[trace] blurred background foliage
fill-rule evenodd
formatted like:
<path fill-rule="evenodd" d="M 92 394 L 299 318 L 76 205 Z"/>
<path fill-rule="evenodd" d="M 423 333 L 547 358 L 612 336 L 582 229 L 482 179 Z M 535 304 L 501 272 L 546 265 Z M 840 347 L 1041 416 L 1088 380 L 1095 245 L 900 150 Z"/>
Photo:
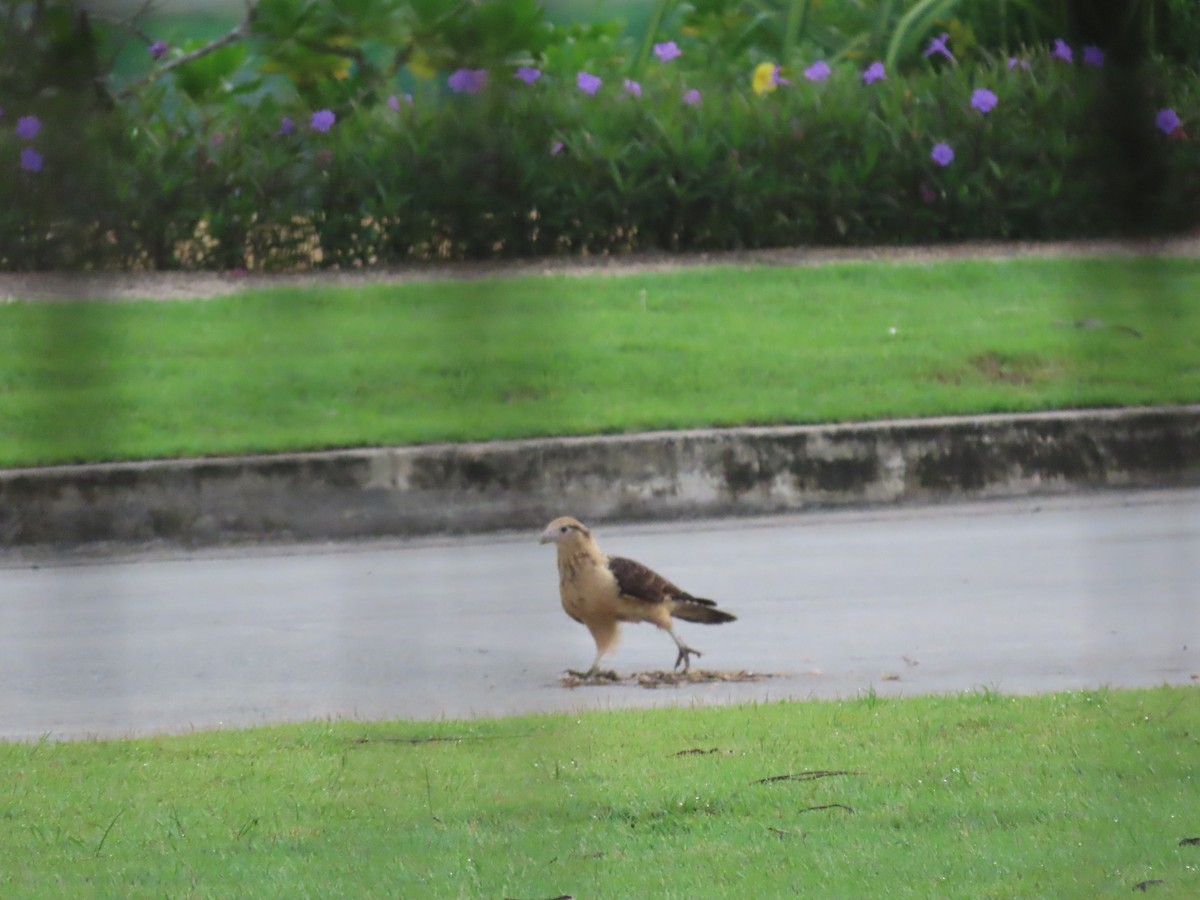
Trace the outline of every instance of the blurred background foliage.
<path fill-rule="evenodd" d="M 1196 71 L 1200 6 L 1189 0 L 645 0 L 267 0 L 186 10 L 71 0 L 0 1 L 0 166 L 17 174 L 0 180 L 0 268 L 367 265 L 407 259 L 833 243 L 909 242 L 967 237 L 1035 238 L 1188 228 L 1200 218 L 1192 125 L 1200 113 Z M 761 98 L 749 90 L 752 71 L 765 61 L 777 65 L 788 86 Z M 488 72 L 488 87 L 477 95 L 454 94 L 446 78 L 463 68 Z M 983 117 L 966 103 L 979 85 L 1001 94 L 999 109 Z M 940 139 L 954 142 L 958 161 L 945 169 L 929 166 L 929 146 Z M 1171 106 L 1185 123 L 1167 137 L 1154 130 L 1154 111 Z M 32 145 L 12 133 L 14 120 L 33 114 L 44 126 Z M 574 88 L 579 70 L 599 75 L 606 87 L 594 98 Z M 1085 42 L 1104 49 L 1109 63 L 1099 70 L 1079 64 Z M 45 158 L 40 173 L 17 169 L 18 154 L 31 145 Z M 859 72 L 878 59 L 889 77 L 864 92 Z M 820 58 L 835 67 L 828 82 L 809 83 L 803 69 Z M 656 41 L 676 41 L 683 55 L 664 65 L 651 52 Z M 516 66 L 537 67 L 544 78 L 528 87 L 512 77 Z M 1076 48 L 1073 65 L 1049 56 L 1060 37 Z M 316 110 L 328 110 L 337 122 L 326 132 L 309 124 Z M 943 33 L 954 59 L 921 51 Z M 639 81 L 645 96 L 636 104 L 620 89 L 626 78 Z M 686 90 L 700 91 L 698 106 L 680 102 Z"/>

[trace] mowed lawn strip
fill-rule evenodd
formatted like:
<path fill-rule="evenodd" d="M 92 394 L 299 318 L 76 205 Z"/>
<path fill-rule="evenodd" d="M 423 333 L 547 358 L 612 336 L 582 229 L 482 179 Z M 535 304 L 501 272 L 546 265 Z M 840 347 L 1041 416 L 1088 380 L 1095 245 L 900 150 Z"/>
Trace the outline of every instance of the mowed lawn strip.
<path fill-rule="evenodd" d="M 202 302 L 12 303 L 0 306 L 0 466 L 26 465 L 717 426 L 866 420 L 891 417 L 1200 401 L 1200 259 L 1142 259 L 860 263 L 814 268 L 719 267 L 621 276 L 545 277 L 347 288 L 275 289 Z"/>
<path fill-rule="evenodd" d="M 706 897 L 1104 898 L 1129 896 L 1138 884 L 1154 880 L 1155 897 L 1200 897 L 1200 790 L 1200 689 L 1181 687 L 1012 697 L 987 690 L 956 696 L 885 701 L 871 693 L 855 700 L 532 717 L 464 722 L 322 723 L 130 741 L 0 745 L 0 892 L 7 896 L 86 896 Z"/>

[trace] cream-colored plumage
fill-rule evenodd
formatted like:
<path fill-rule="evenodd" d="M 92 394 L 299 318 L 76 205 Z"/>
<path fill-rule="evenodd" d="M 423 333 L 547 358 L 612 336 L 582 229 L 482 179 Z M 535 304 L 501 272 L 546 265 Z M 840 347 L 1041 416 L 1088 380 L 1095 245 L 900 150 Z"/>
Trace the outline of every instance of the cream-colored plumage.
<path fill-rule="evenodd" d="M 736 617 L 717 609 L 713 601 L 693 596 L 641 564 L 621 557 L 609 557 L 601 551 L 587 527 L 572 517 L 560 517 L 551 522 L 541 534 L 540 543 L 556 543 L 561 602 L 568 615 L 588 628 L 596 644 L 597 654 L 590 669 L 582 675 L 592 676 L 598 671 L 601 658 L 616 646 L 620 622 L 650 622 L 669 633 L 678 648 L 676 668 L 682 663 L 686 673 L 692 655 L 700 656 L 700 652 L 686 645 L 675 632 L 671 617 L 708 624 L 734 621 Z"/>

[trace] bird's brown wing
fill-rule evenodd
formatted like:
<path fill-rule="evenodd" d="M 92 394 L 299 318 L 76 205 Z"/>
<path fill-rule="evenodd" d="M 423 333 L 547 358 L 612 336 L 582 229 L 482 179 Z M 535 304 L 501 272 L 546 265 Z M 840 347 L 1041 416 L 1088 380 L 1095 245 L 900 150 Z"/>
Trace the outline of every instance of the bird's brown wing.
<path fill-rule="evenodd" d="M 620 557 L 609 557 L 607 566 L 616 578 L 618 589 L 622 595 L 649 603 L 663 603 L 670 599 L 689 601 L 703 605 L 716 606 L 713 601 L 693 597 L 668 580 L 644 565 L 633 560 Z"/>

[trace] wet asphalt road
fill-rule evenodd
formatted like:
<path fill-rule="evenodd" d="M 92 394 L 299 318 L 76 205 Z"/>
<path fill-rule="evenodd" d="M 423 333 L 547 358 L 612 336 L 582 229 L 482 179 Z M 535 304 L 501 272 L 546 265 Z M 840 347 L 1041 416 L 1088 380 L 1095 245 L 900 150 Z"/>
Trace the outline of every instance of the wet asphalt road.
<path fill-rule="evenodd" d="M 119 736 L 319 718 L 452 718 L 538 711 L 770 699 L 955 692 L 982 689 L 1022 692 L 1200 682 L 1200 489 L 1094 495 L 879 511 L 819 513 L 781 518 L 596 528 L 603 549 L 642 560 L 694 593 L 717 599 L 740 620 L 717 628 L 681 623 L 680 635 L 706 653 L 697 668 L 780 673 L 767 681 L 646 689 L 628 684 L 565 689 L 557 680 L 565 668 L 587 666 L 594 647 L 585 629 L 565 617 L 558 604 L 553 548 L 537 545 L 536 534 L 366 544 L 278 547 L 190 554 L 158 552 L 120 559 L 55 562 L 0 555 L 0 738 Z M 624 642 L 609 662 L 623 674 L 670 667 L 676 654 L 668 636 L 643 625 L 626 628 Z"/>

